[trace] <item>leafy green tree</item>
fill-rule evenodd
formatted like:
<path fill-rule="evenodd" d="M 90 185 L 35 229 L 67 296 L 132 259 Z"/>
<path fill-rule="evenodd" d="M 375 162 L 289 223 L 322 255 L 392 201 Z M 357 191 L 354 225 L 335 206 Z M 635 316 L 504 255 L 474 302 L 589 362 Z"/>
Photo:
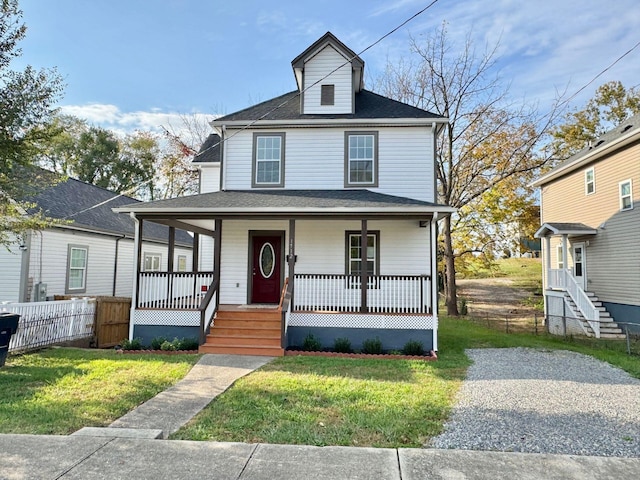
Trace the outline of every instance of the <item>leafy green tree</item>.
<path fill-rule="evenodd" d="M 628 89 L 619 81 L 611 81 L 600 86 L 596 91 L 594 97 L 587 102 L 585 108 L 568 113 L 563 120 L 552 132 L 553 140 L 550 146 L 556 157 L 560 159 L 565 159 L 580 151 L 602 134 L 620 124 L 626 119 L 640 112 L 640 91 L 633 87 Z"/>
<path fill-rule="evenodd" d="M 25 216 L 26 211 L 32 206 L 25 200 L 37 187 L 42 185 L 41 173 L 37 166 L 35 159 L 38 153 L 38 145 L 48 136 L 48 129 L 43 128 L 55 112 L 55 104 L 62 92 L 62 81 L 54 70 L 37 70 L 29 65 L 21 71 L 12 70 L 11 65 L 12 60 L 22 55 L 17 43 L 26 35 L 26 27 L 22 22 L 22 12 L 19 8 L 17 0 L 0 0 L 0 244 L 6 246 L 11 243 L 15 235 L 21 236 L 26 230 L 42 228 L 50 221 L 40 214 Z"/>

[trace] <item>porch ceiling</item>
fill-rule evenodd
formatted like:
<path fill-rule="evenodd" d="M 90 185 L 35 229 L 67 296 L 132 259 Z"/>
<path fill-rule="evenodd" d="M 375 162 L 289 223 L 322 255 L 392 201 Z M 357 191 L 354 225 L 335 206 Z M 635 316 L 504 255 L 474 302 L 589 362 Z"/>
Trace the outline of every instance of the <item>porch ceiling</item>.
<path fill-rule="evenodd" d="M 541 238 L 551 236 L 563 235 L 572 236 L 596 235 L 598 230 L 581 223 L 559 223 L 555 222 L 553 223 L 544 223 L 535 234 L 535 238 Z"/>

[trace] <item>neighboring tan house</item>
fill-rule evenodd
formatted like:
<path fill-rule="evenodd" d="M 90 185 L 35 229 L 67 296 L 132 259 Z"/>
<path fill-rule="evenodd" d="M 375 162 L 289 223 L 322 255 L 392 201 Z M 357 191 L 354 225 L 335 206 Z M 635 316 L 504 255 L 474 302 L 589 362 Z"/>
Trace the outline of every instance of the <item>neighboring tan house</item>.
<path fill-rule="evenodd" d="M 215 132 L 206 142 L 194 161 L 201 171 L 201 194 L 193 196 L 121 207 L 115 211 L 134 215 L 139 225 L 159 222 L 190 230 L 199 238 L 196 263 L 206 274 L 194 273 L 192 281 L 197 291 L 212 266 L 215 274 L 199 302 L 188 304 L 178 294 L 166 299 L 171 305 L 159 308 L 151 304 L 148 292 L 165 279 L 140 274 L 134 296 L 131 336 L 146 340 L 163 334 L 168 327 L 182 327 L 185 336 L 200 332 L 203 352 L 281 355 L 287 346 L 301 345 L 309 333 L 330 347 L 336 338 L 349 337 L 354 348 L 360 348 L 364 340 L 379 337 L 385 349 L 400 349 L 409 340 L 421 341 L 426 350 L 437 350 L 436 220 L 452 213 L 455 209 L 436 203 L 436 139 L 448 119 L 363 89 L 364 61 L 329 32 L 292 61 L 297 90 L 210 122 Z"/>
<path fill-rule="evenodd" d="M 600 324 L 600 337 L 622 332 L 614 322 L 637 324 L 631 329 L 640 330 L 640 115 L 631 118 L 602 136 L 592 144 L 535 181 L 533 185 L 541 188 L 541 227 L 535 236 L 543 239 L 545 303 L 546 314 L 552 323 L 562 316 L 591 320 L 574 322 L 574 326 L 589 334 Z"/>
<path fill-rule="evenodd" d="M 56 295 L 93 296 L 131 296 L 134 271 L 134 221 L 127 216 L 114 213 L 112 207 L 131 203 L 137 200 L 73 179 L 67 179 L 48 188 L 28 200 L 35 204 L 34 210 L 42 210 L 46 216 L 63 221 L 56 226 L 39 231 L 31 231 L 21 240 L 17 240 L 7 249 L 0 246 L 0 264 L 2 271 L 0 278 L 0 301 L 17 302 L 42 301 L 52 298 Z M 164 272 L 167 268 L 168 258 L 169 227 L 150 224 L 144 233 L 141 252 L 144 269 Z M 175 236 L 174 263 L 176 270 L 186 271 L 191 269 L 192 251 L 192 238 L 185 232 L 177 232 Z"/>

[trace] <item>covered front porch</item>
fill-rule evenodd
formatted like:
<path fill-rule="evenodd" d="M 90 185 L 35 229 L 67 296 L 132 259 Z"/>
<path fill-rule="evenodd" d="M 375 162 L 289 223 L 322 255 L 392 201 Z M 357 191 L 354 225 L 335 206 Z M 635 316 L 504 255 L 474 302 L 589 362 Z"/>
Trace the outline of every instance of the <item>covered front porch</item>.
<path fill-rule="evenodd" d="M 256 208 L 245 207 L 242 211 L 188 212 L 152 212 L 141 209 L 135 212 L 139 236 L 146 222 L 162 223 L 192 232 L 194 236 L 194 259 L 192 272 L 143 272 L 138 257 L 130 336 L 147 339 L 156 336 L 198 336 L 203 351 L 231 352 L 234 346 L 238 353 L 249 353 L 244 346 L 256 345 L 256 354 L 281 354 L 286 347 L 301 344 L 305 336 L 312 334 L 328 347 L 337 338 L 350 338 L 355 348 L 368 338 L 380 338 L 385 349 L 400 349 L 409 340 L 421 340 L 426 350 L 437 350 L 437 290 L 436 233 L 437 218 L 450 212 L 450 208 L 401 198 L 401 209 L 397 197 L 367 193 L 367 212 L 362 207 L 340 208 L 339 212 L 322 209 L 257 212 Z"/>

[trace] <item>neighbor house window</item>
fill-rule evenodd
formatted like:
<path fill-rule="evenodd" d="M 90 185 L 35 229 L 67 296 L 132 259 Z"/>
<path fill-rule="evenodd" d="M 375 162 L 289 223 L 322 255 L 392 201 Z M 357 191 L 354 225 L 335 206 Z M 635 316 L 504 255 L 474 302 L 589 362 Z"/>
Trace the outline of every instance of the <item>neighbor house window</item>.
<path fill-rule="evenodd" d="M 378 132 L 345 132 L 345 186 L 377 186 L 378 156 Z"/>
<path fill-rule="evenodd" d="M 67 278 L 66 293 L 84 293 L 86 290 L 86 280 L 88 256 L 88 246 L 69 245 L 68 249 L 67 268 Z"/>
<path fill-rule="evenodd" d="M 557 249 L 557 268 L 560 269 L 564 269 L 564 255 L 563 246 L 558 244 Z"/>
<path fill-rule="evenodd" d="M 595 175 L 594 168 L 591 168 L 585 171 L 585 194 L 587 195 L 591 194 L 595 192 Z"/>
<path fill-rule="evenodd" d="M 264 134 L 254 133 L 253 142 L 253 170 L 252 187 L 284 187 L 284 165 L 285 137 L 285 133 L 276 133 Z"/>
<path fill-rule="evenodd" d="M 620 196 L 620 210 L 629 210 L 633 208 L 632 191 L 632 180 L 627 180 L 623 182 L 620 182 L 619 186 Z"/>
<path fill-rule="evenodd" d="M 185 255 L 178 255 L 177 260 L 177 271 L 180 272 L 186 272 L 187 268 L 187 256 Z"/>
<path fill-rule="evenodd" d="M 361 241 L 362 237 L 361 233 L 354 231 L 348 232 L 346 234 L 346 275 L 360 275 L 362 271 L 362 262 L 361 253 L 362 243 Z M 379 232 L 376 231 L 367 233 L 366 258 L 366 265 L 368 276 L 379 275 Z"/>
<path fill-rule="evenodd" d="M 144 253 L 144 264 L 143 269 L 144 271 L 155 272 L 160 271 L 161 259 L 161 254 L 157 253 Z"/>
<path fill-rule="evenodd" d="M 321 105 L 325 105 L 329 106 L 334 105 L 335 99 L 335 85 L 321 85 Z"/>

